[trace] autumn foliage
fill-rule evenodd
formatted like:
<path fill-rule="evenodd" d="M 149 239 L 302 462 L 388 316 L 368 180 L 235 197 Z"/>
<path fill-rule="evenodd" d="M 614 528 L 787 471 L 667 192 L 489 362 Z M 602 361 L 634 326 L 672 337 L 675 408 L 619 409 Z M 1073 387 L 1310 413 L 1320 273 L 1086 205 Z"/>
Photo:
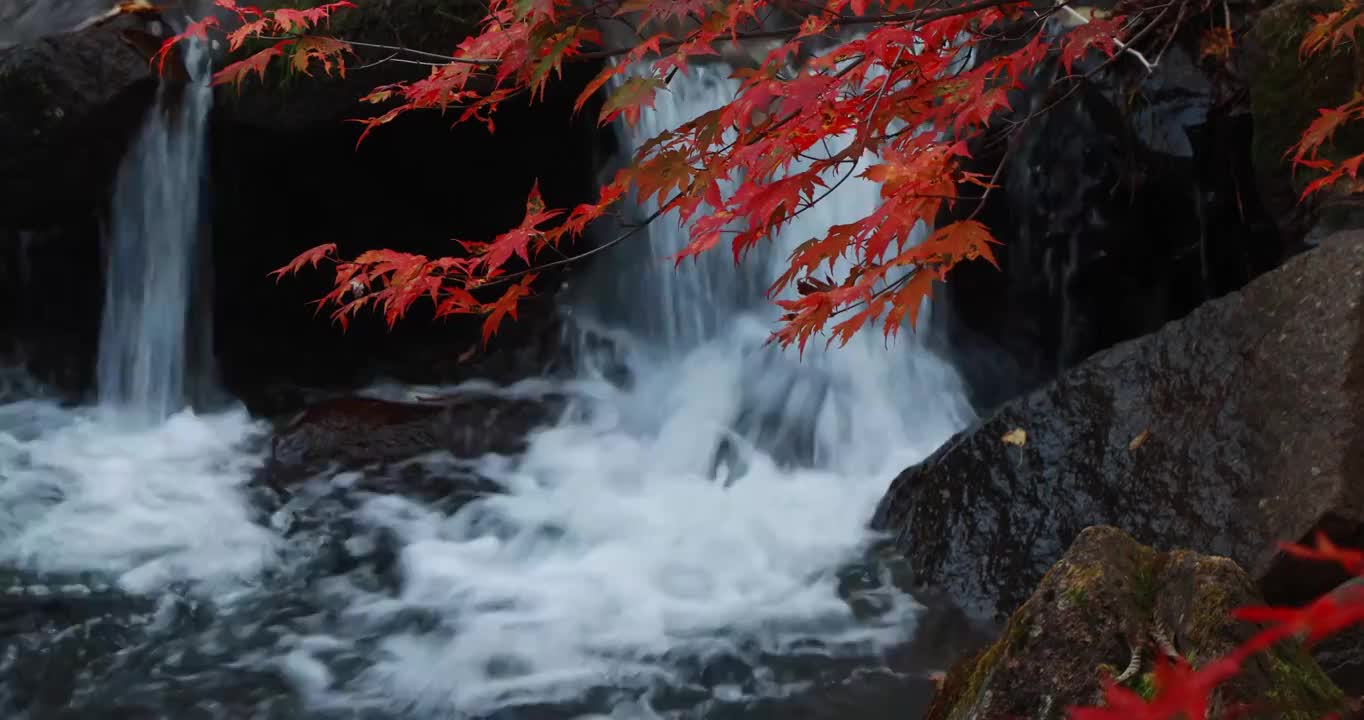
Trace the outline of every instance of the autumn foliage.
<path fill-rule="evenodd" d="M 1308 183 L 1302 193 L 1303 198 L 1330 187 L 1342 187 L 1350 192 L 1358 192 L 1361 188 L 1357 177 L 1364 154 L 1341 158 L 1330 152 L 1332 140 L 1341 128 L 1364 117 L 1364 90 L 1356 88 L 1351 99 L 1336 107 L 1319 109 L 1319 115 L 1305 130 L 1300 138 L 1287 153 L 1295 167 L 1316 171 L 1317 177 Z M 1349 1 L 1336 11 L 1314 16 L 1312 24 L 1304 36 L 1298 54 L 1304 59 L 1317 55 L 1336 51 L 1342 47 L 1353 47 L 1364 21 L 1364 10 L 1357 2 Z"/>
<path fill-rule="evenodd" d="M 768 292 L 784 313 L 771 339 L 803 349 L 817 334 L 843 342 L 871 322 L 892 336 L 906 323 L 913 327 L 921 303 L 956 264 L 978 259 L 994 263 L 995 235 L 976 216 L 1002 172 L 973 173 L 964 165 L 980 142 L 1004 144 L 1036 115 L 1014 114 L 1009 97 L 1051 59 L 1059 69 L 1045 110 L 1065 99 L 1091 77 L 1125 60 L 1138 72 L 1149 71 L 1182 22 L 1226 11 L 1223 4 L 1200 0 L 1150 4 L 1124 0 L 1109 14 L 1059 3 L 1004 0 L 598 0 L 491 0 L 479 29 L 444 55 L 371 45 L 395 57 L 414 52 L 429 68 L 421 78 L 374 88 L 363 100 L 375 106 L 373 114 L 359 119 L 359 141 L 408 112 L 431 109 L 496 130 L 496 109 L 513 98 L 540 99 L 568 62 L 606 62 L 576 100 L 578 112 L 601 91 L 599 123 L 635 123 L 680 73 L 733 47 L 762 48 L 747 66 L 733 71 L 739 87 L 731 102 L 648 140 L 592 203 L 551 210 L 532 186 L 521 223 L 488 240 L 456 239 L 445 258 L 378 249 L 343 259 L 332 243 L 312 248 L 275 272 L 279 277 L 327 263 L 335 270 L 333 290 L 319 301 L 343 327 L 360 312 L 378 311 L 393 325 L 418 301 L 431 301 L 437 316 L 481 315 L 485 343 L 532 290 L 537 271 L 582 257 L 573 244 L 623 201 L 655 201 L 659 212 L 606 244 L 627 241 L 651 221 L 681 221 L 691 238 L 674 262 L 723 248 L 738 262 L 855 173 L 880 185 L 880 204 L 868 215 L 800 243 Z M 1106 688 L 1104 708 L 1074 709 L 1076 720 L 1204 718 L 1212 694 L 1251 655 L 1289 637 L 1316 639 L 1364 619 L 1364 591 L 1327 596 L 1304 608 L 1245 608 L 1238 617 L 1267 626 L 1235 654 L 1194 668 L 1162 662 L 1156 669 L 1157 695 L 1148 701 L 1119 686 Z M 167 43 L 154 61 L 163 66 L 176 44 L 220 34 L 231 51 L 252 50 L 215 73 L 213 83 L 243 86 L 281 64 L 288 72 L 344 74 L 359 45 L 328 33 L 330 18 L 354 5 L 344 0 L 306 9 L 262 9 L 216 0 L 220 13 L 194 22 Z M 1296 167 L 1316 172 L 1303 197 L 1340 184 L 1354 191 L 1363 155 L 1338 159 L 1326 151 L 1339 128 L 1364 116 L 1364 95 L 1323 110 L 1285 157 Z M 1304 57 L 1354 42 L 1364 16 L 1353 0 L 1315 20 L 1300 49 Z M 1224 62 L 1237 43 L 1228 23 L 1205 22 L 1200 60 Z M 1291 548 L 1300 555 L 1339 563 L 1364 575 L 1364 557 L 1321 540 L 1315 549 Z M 607 24 L 627 26 L 626 41 L 603 33 Z"/>
<path fill-rule="evenodd" d="M 537 268 L 574 258 L 573 242 L 625 198 L 657 201 L 658 214 L 686 224 L 691 239 L 676 261 L 724 246 L 738 261 L 855 173 L 880 183 L 882 204 L 871 214 L 799 245 L 769 293 L 785 312 L 773 340 L 802 347 L 823 330 L 843 342 L 868 322 L 878 321 L 887 336 L 914 322 L 921 302 L 956 263 L 979 258 L 993 263 L 995 237 L 972 213 L 994 185 L 993 177 L 963 168 L 972 146 L 1010 106 L 1009 96 L 1049 54 L 1057 54 L 1071 86 L 1083 82 L 1086 56 L 1114 63 L 1124 36 L 1138 36 L 1149 23 L 1119 14 L 1081 16 L 1068 8 L 1002 0 L 947 2 L 836 0 L 805 5 L 785 0 L 604 0 L 587 4 L 565 0 L 493 0 L 481 27 L 419 79 L 378 87 L 364 99 L 381 107 L 361 120 L 360 140 L 409 111 L 435 109 L 494 130 L 496 108 L 516 96 L 540 97 L 568 62 L 608 60 L 576 101 L 579 111 L 596 92 L 606 92 L 598 121 L 633 123 L 680 72 L 738 42 L 768 42 L 751 66 L 734 72 L 740 84 L 733 101 L 652 139 L 601 192 L 598 202 L 549 210 L 532 190 L 524 222 L 489 241 L 458 240 L 450 257 L 432 258 L 380 249 L 341 259 L 331 245 L 312 249 L 281 270 L 288 272 L 325 260 L 336 264 L 335 289 L 321 301 L 343 325 L 359 312 L 376 309 L 394 323 L 419 298 L 433 301 L 437 315 L 481 314 L 487 339 L 529 291 Z M 237 22 L 225 29 L 215 15 L 196 22 L 165 46 L 219 31 L 236 50 L 252 39 L 267 44 L 216 72 L 213 82 L 241 86 L 278 60 L 301 72 L 344 73 L 353 45 L 325 33 L 331 15 L 352 5 L 344 0 L 305 10 L 264 10 L 216 0 Z M 600 29 L 609 22 L 629 26 L 631 42 L 610 45 Z M 972 51 L 984 39 L 1012 47 L 986 59 Z"/>

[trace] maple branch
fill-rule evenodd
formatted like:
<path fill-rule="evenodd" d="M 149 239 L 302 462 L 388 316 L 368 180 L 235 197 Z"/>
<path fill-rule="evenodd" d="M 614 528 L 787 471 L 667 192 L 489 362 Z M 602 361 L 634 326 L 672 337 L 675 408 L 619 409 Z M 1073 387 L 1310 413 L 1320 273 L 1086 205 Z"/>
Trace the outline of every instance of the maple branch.
<path fill-rule="evenodd" d="M 402 46 L 356 41 L 347 39 L 343 37 L 334 38 L 351 46 L 391 51 L 395 53 L 408 53 L 442 62 L 420 63 L 435 66 L 454 63 L 482 65 L 496 65 L 501 63 L 501 59 L 491 58 L 465 58 L 430 52 Z M 282 36 L 256 35 L 259 39 L 270 41 L 297 40 L 306 36 L 296 33 L 290 33 Z"/>
<path fill-rule="evenodd" d="M 351 71 L 367 69 L 377 66 L 396 59 L 399 53 L 395 52 L 380 60 L 351 68 Z"/>
<path fill-rule="evenodd" d="M 1165 42 L 1157 53 L 1155 62 L 1158 63 L 1166 51 L 1172 43 L 1176 35 L 1188 7 L 1186 2 L 1181 2 L 1179 6 L 1179 11 L 1172 26 L 1172 30 L 1167 36 Z"/>
<path fill-rule="evenodd" d="M 518 271 L 501 275 L 494 279 L 468 289 L 474 290 L 498 286 L 532 273 L 538 273 L 546 269 L 570 264 L 597 254 L 617 245 L 646 228 L 669 209 L 671 204 L 678 197 L 674 197 L 668 204 L 660 205 L 660 209 L 656 210 L 649 216 L 625 232 L 595 247 L 572 256 L 565 255 L 560 251 L 561 259 L 540 264 Z"/>
<path fill-rule="evenodd" d="M 1114 55 L 1090 71 L 1078 77 L 1068 90 L 1051 102 L 1042 107 L 1031 112 L 1021 120 L 1015 121 L 1008 121 L 1011 127 L 1010 131 L 1006 134 L 1006 138 L 1019 131 L 1033 119 L 1049 112 L 1075 94 L 1084 84 L 1116 62 L 1121 55 Z M 1128 45 L 1133 45 L 1160 22 L 1173 4 L 1166 3 L 1152 20 L 1135 33 L 1128 41 Z"/>
<path fill-rule="evenodd" d="M 870 133 L 870 128 L 881 100 L 886 90 L 890 85 L 894 75 L 894 66 L 898 64 L 905 49 L 902 44 L 897 50 L 895 57 L 890 64 L 887 74 L 873 101 L 872 106 L 865 123 L 863 132 L 858 139 L 857 151 L 851 154 L 851 163 L 849 168 L 834 184 L 829 187 L 817 198 L 812 199 L 803 207 L 798 209 L 784 221 L 788 223 L 826 198 L 846 181 L 856 171 L 860 157 L 866 151 Z M 833 160 L 832 153 L 828 159 Z"/>
<path fill-rule="evenodd" d="M 1000 6 L 1019 4 L 1026 0 L 981 0 L 974 3 L 934 11 L 927 8 L 911 12 L 847 18 L 831 23 L 831 27 L 842 27 L 875 24 L 888 24 L 904 22 L 913 22 L 917 28 L 934 21 Z M 734 40 L 792 37 L 800 32 L 800 25 L 780 29 L 759 31 L 743 31 L 728 33 L 724 37 Z M 583 60 L 608 58 L 623 55 L 633 51 L 632 47 L 607 49 L 582 53 L 566 60 Z M 688 40 L 672 40 L 660 43 L 660 51 L 673 49 L 685 44 Z"/>

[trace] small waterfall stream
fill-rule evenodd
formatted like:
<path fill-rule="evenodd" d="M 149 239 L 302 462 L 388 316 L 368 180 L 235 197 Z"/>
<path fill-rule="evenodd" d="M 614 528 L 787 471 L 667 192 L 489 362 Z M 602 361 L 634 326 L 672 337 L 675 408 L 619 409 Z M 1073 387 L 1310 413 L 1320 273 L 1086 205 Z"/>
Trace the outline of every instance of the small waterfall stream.
<path fill-rule="evenodd" d="M 200 216 L 206 163 L 206 129 L 212 102 L 208 52 L 199 42 L 185 43 L 184 60 L 191 79 L 182 88 L 164 82 L 154 107 L 118 172 L 107 233 L 108 253 L 105 302 L 97 370 L 100 402 L 144 416 L 148 421 L 161 421 L 187 404 L 210 359 L 211 317 L 202 306 L 207 278 L 196 275 L 198 253 L 205 240 Z M 191 307 L 200 313 L 191 317 Z"/>

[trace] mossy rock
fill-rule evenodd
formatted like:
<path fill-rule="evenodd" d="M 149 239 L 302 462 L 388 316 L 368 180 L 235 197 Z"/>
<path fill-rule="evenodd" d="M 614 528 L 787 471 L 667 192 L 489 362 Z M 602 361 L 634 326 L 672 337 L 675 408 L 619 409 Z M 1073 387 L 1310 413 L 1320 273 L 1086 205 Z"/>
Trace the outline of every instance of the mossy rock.
<path fill-rule="evenodd" d="M 1295 209 L 1288 206 L 1317 174 L 1303 169 L 1295 173 L 1285 155 L 1322 108 L 1335 107 L 1348 101 L 1364 79 L 1364 51 L 1351 44 L 1304 59 L 1298 55 L 1303 36 L 1312 24 L 1312 16 L 1340 9 L 1341 0 L 1282 0 L 1263 11 L 1251 31 L 1250 44 L 1254 48 L 1250 95 L 1255 132 L 1252 150 L 1255 169 L 1265 192 L 1288 214 Z M 1323 148 L 1323 156 L 1338 160 L 1364 152 L 1364 127 L 1354 123 L 1338 132 L 1332 146 Z M 1354 205 L 1334 196 L 1323 198 L 1321 214 L 1329 220 L 1341 214 L 1341 204 L 1350 208 Z M 1341 229 L 1349 224 L 1337 217 L 1326 229 Z M 1317 217 L 1302 220 L 1308 224 L 1316 223 Z"/>
<path fill-rule="evenodd" d="M 1117 529 L 1096 526 L 1083 531 L 1063 558 L 1052 567 L 1031 597 L 1011 617 L 999 641 L 980 654 L 957 665 L 948 674 L 927 720 L 986 720 L 1010 718 L 1061 720 L 1069 707 L 1100 702 L 1102 678 L 1128 667 L 1133 642 L 1143 643 L 1143 666 L 1125 685 L 1146 697 L 1155 694 L 1149 638 L 1158 626 L 1179 653 L 1196 666 L 1227 653 L 1254 633 L 1254 627 L 1230 619 L 1231 608 L 1260 602 L 1249 576 L 1231 560 L 1184 551 L 1162 553 L 1141 545 Z M 1286 643 L 1247 662 L 1243 673 L 1222 687 L 1213 700 L 1218 707 L 1245 702 L 1255 707 L 1252 718 L 1316 718 L 1341 707 L 1343 696 L 1298 644 Z"/>

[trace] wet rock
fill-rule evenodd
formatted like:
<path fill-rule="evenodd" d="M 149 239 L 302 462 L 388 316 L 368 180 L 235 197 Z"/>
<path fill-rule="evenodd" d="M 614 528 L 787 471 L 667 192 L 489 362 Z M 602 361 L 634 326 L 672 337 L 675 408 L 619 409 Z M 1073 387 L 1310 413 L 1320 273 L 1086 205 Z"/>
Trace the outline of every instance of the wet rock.
<path fill-rule="evenodd" d="M 472 459 L 489 453 L 514 454 L 524 449 L 528 432 L 552 420 L 562 407 L 561 397 L 512 397 L 494 394 L 470 393 L 430 402 L 401 402 L 361 397 L 346 397 L 318 403 L 298 414 L 274 436 L 268 471 L 273 485 L 288 485 L 329 467 L 355 469 L 404 461 L 444 450 L 457 458 Z"/>
<path fill-rule="evenodd" d="M 525 301 L 517 320 L 507 323 L 485 347 L 480 340 L 481 318 L 434 322 L 422 316 L 431 307 L 414 307 L 410 321 L 389 329 L 380 314 L 362 315 L 345 332 L 315 315 L 307 297 L 270 281 L 260 293 L 248 298 L 241 293 L 254 278 L 234 278 L 231 289 L 219 296 L 221 319 L 235 321 L 218 333 L 218 357 L 225 386 L 256 415 L 270 417 L 290 415 L 345 391 L 382 382 L 450 386 L 470 381 L 485 381 L 506 386 L 527 378 L 550 375 L 564 369 L 567 358 L 557 311 L 558 298 L 551 288 Z M 251 324 L 241 306 L 248 303 L 262 313 L 271 307 L 274 318 Z M 252 335 L 265 341 L 252 343 Z"/>
<path fill-rule="evenodd" d="M 895 479 L 877 510 L 873 526 L 892 532 L 910 559 L 918 583 L 940 589 L 978 613 L 1003 615 L 1014 609 L 1084 527 L 1111 523 L 1146 543 L 1192 547 L 1232 558 L 1247 568 L 1273 602 L 1290 602 L 1313 598 L 1345 579 L 1333 567 L 1298 562 L 1275 551 L 1276 541 L 1303 541 L 1320 529 L 1347 546 L 1364 545 L 1364 433 L 1364 354 L 1360 302 L 1364 295 L 1364 232 L 1343 233 L 1250 284 L 1244 291 L 1210 303 L 1156 333 L 1102 352 L 1043 388 L 1010 403 Z"/>
<path fill-rule="evenodd" d="M 127 15 L 77 31 L 36 38 L 0 50 L 0 227 L 44 227 L 70 218 L 74 208 L 95 208 L 101 205 L 120 158 L 155 96 L 158 80 L 145 52 L 136 45 L 135 38 L 155 37 L 166 28 L 149 15 Z"/>
<path fill-rule="evenodd" d="M 949 674 L 927 717 L 931 720 L 1045 718 L 1061 717 L 1069 706 L 1099 704 L 1104 675 L 1121 678 L 1126 686 L 1141 693 L 1153 692 L 1152 661 L 1156 652 L 1174 652 L 1196 667 L 1224 655 L 1251 636 L 1255 627 L 1229 618 L 1231 608 L 1261 602 L 1248 575 L 1231 560 L 1182 550 L 1159 552 L 1108 526 L 1085 529 L 1066 553 L 1047 573 L 1036 590 L 1009 620 L 999 640 L 980 654 L 957 665 Z M 1340 708 L 1343 696 L 1297 643 L 1287 642 L 1248 660 L 1239 676 L 1220 687 L 1213 697 L 1213 708 L 1248 702 L 1253 718 L 1317 718 Z M 1141 652 L 1137 669 L 1127 674 L 1135 648 Z"/>
<path fill-rule="evenodd" d="M 117 0 L 8 0 L 0 5 L 0 48 L 28 41 L 38 37 L 65 31 L 77 26 L 83 21 L 107 10 L 116 4 Z"/>
<path fill-rule="evenodd" d="M 67 706 L 89 667 L 113 656 L 133 643 L 139 625 L 153 609 L 150 602 L 86 577 L 39 576 L 0 570 L 0 688 L 0 712 L 8 716 L 27 711 L 52 713 Z"/>

